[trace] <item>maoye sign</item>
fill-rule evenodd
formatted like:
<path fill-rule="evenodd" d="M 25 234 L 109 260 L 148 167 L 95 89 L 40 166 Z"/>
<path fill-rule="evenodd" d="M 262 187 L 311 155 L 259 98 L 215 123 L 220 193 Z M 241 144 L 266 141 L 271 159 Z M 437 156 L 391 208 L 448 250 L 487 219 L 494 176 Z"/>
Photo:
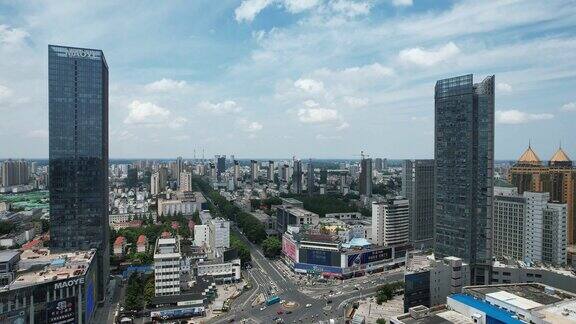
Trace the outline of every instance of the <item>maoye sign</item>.
<path fill-rule="evenodd" d="M 75 278 L 77 279 L 66 280 L 68 281 L 59 282 L 54 284 L 54 288 L 57 289 L 75 286 L 80 284 L 84 284 L 84 278 Z"/>
<path fill-rule="evenodd" d="M 57 47 L 53 47 L 54 50 L 60 54 L 60 56 L 63 56 L 71 58 L 97 59 L 101 58 L 100 57 L 100 52 L 93 50 L 73 48 Z"/>

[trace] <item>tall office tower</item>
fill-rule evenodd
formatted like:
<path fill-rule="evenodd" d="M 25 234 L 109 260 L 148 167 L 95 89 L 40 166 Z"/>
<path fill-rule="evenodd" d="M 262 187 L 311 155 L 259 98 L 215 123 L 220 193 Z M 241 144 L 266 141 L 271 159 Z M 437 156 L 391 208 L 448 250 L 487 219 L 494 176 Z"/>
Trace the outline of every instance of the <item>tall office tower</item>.
<path fill-rule="evenodd" d="M 250 164 L 251 176 L 251 182 L 254 183 L 258 180 L 259 176 L 259 170 L 258 161 L 254 160 L 251 160 Z"/>
<path fill-rule="evenodd" d="M 7 187 L 19 185 L 24 185 L 28 184 L 30 175 L 30 170 L 28 161 L 22 160 L 7 160 L 2 162 L 2 174 L 1 176 L 2 180 L 1 184 L 3 187 Z"/>
<path fill-rule="evenodd" d="M 489 284 L 491 271 L 491 228 L 493 185 L 494 123 L 494 76 L 487 77 L 482 83 L 474 84 L 472 74 L 437 81 L 435 88 L 435 210 L 435 251 L 437 257 L 454 256 L 461 258 L 471 266 L 471 283 L 476 284 Z"/>
<path fill-rule="evenodd" d="M 527 203 L 526 198 L 517 194 L 516 188 L 510 188 L 494 187 L 494 194 L 493 221 L 493 256 L 497 258 L 506 258 L 514 260 L 524 260 L 525 243 L 528 239 L 525 234 L 526 226 Z"/>
<path fill-rule="evenodd" d="M 427 160 L 404 160 L 402 166 L 402 196 L 406 197 L 409 201 L 410 209 L 409 225 L 410 231 L 410 241 L 417 247 L 433 247 L 434 221 L 434 160 L 429 159 Z"/>
<path fill-rule="evenodd" d="M 166 183 L 168 180 L 168 170 L 165 166 L 161 166 L 158 171 L 159 177 L 160 186 L 159 188 L 160 192 L 164 190 L 166 185 Z"/>
<path fill-rule="evenodd" d="M 180 186 L 179 188 L 181 192 L 187 192 L 192 191 L 192 176 L 191 172 L 186 171 L 182 171 L 180 174 Z"/>
<path fill-rule="evenodd" d="M 104 299 L 109 273 L 109 223 L 108 218 L 109 196 L 108 173 L 108 68 L 103 52 L 99 50 L 76 48 L 48 45 L 49 87 L 49 163 L 50 185 L 50 244 L 55 250 L 75 251 L 97 248 L 98 281 L 97 290 L 99 299 Z"/>
<path fill-rule="evenodd" d="M 181 269 L 180 264 L 182 257 L 180 246 L 180 242 L 178 237 L 173 237 L 169 238 L 158 238 L 155 246 L 154 255 L 155 296 L 179 295 L 180 293 Z"/>
<path fill-rule="evenodd" d="M 381 202 L 372 202 L 372 242 L 377 245 L 390 246 L 403 244 L 409 242 L 409 201 L 401 196 Z"/>
<path fill-rule="evenodd" d="M 237 187 L 239 179 L 240 179 L 240 169 L 239 162 L 235 160 L 233 162 L 233 172 L 234 182 L 234 186 Z"/>
<path fill-rule="evenodd" d="M 150 189 L 151 195 L 155 196 L 159 194 L 162 190 L 160 179 L 160 175 L 159 172 L 155 172 L 151 175 L 150 182 L 151 180 Z"/>
<path fill-rule="evenodd" d="M 293 192 L 296 194 L 302 194 L 302 178 L 303 174 L 302 169 L 302 164 L 300 160 L 298 160 L 294 159 L 293 163 L 292 184 Z"/>
<path fill-rule="evenodd" d="M 374 161 L 374 169 L 379 172 L 381 172 L 383 169 L 383 162 L 382 158 L 375 158 Z"/>
<path fill-rule="evenodd" d="M 173 176 L 177 182 L 177 185 L 179 188 L 180 184 L 180 175 L 183 170 L 183 161 L 182 157 L 178 157 L 176 160 L 174 167 L 173 174 Z"/>
<path fill-rule="evenodd" d="M 558 203 L 548 203 L 543 212 L 543 223 L 542 246 L 542 261 L 547 264 L 558 265 L 566 265 L 567 259 L 567 226 L 566 222 L 567 218 L 567 205 Z"/>
<path fill-rule="evenodd" d="M 363 158 L 361 161 L 361 168 L 359 182 L 359 189 L 360 195 L 365 195 L 363 196 L 371 197 L 372 193 L 372 160 L 369 158 Z"/>
<path fill-rule="evenodd" d="M 216 181 L 217 179 L 217 175 L 216 166 L 212 163 L 210 163 L 209 166 L 210 178 L 212 181 Z"/>
<path fill-rule="evenodd" d="M 268 161 L 267 178 L 267 179 L 269 182 L 273 182 L 274 180 L 274 161 L 270 161 L 272 160 Z"/>
<path fill-rule="evenodd" d="M 323 167 L 320 172 L 320 184 L 327 184 L 328 180 L 327 182 L 328 176 L 328 172 L 326 168 L 324 167 Z"/>
<path fill-rule="evenodd" d="M 509 171 L 509 180 L 518 190 L 521 195 L 524 191 L 545 192 L 550 193 L 550 201 L 563 203 L 567 204 L 567 211 L 568 215 L 567 222 L 568 244 L 576 244 L 576 169 L 573 165 L 573 163 L 561 147 L 556 152 L 551 158 L 547 165 L 543 165 L 539 158 L 530 145 L 528 149 L 524 152 L 517 162 Z"/>
<path fill-rule="evenodd" d="M 222 180 L 222 176 L 225 172 L 226 168 L 226 156 L 224 155 L 222 156 L 217 156 L 217 178 L 220 182 Z"/>
<path fill-rule="evenodd" d="M 315 191 L 315 184 L 314 186 L 315 179 L 314 172 L 314 168 L 311 158 L 310 160 L 307 167 L 307 188 L 308 194 L 309 196 L 314 195 Z"/>

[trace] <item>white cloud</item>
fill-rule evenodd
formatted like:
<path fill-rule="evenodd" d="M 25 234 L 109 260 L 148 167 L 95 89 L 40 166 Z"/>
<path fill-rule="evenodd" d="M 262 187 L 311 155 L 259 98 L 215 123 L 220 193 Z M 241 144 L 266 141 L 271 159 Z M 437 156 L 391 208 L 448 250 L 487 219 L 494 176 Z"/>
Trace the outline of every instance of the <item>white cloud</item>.
<path fill-rule="evenodd" d="M 517 110 L 511 109 L 513 110 L 496 111 L 496 122 L 502 124 L 522 124 L 534 121 L 547 120 L 551 119 L 555 116 L 547 113 L 533 114 L 524 112 Z"/>
<path fill-rule="evenodd" d="M 177 141 L 186 141 L 191 139 L 192 138 L 188 135 L 176 135 L 171 138 Z"/>
<path fill-rule="evenodd" d="M 392 4 L 395 6 L 412 6 L 413 4 L 413 0 L 392 0 Z"/>
<path fill-rule="evenodd" d="M 317 134 L 315 138 L 318 140 L 337 140 L 342 138 L 341 136 L 337 135 L 331 135 Z"/>
<path fill-rule="evenodd" d="M 319 93 L 323 91 L 324 89 L 324 85 L 322 81 L 319 81 L 311 79 L 299 79 L 294 82 L 294 86 L 306 92 L 311 93 Z"/>
<path fill-rule="evenodd" d="M 156 91 L 160 92 L 178 90 L 178 89 L 182 89 L 187 85 L 186 81 L 180 81 L 164 78 L 163 79 L 150 83 L 145 86 L 146 90 L 151 91 Z"/>
<path fill-rule="evenodd" d="M 331 7 L 336 13 L 343 14 L 349 17 L 354 17 L 370 13 L 371 6 L 370 2 L 364 1 L 342 0 L 337 0 L 330 3 Z"/>
<path fill-rule="evenodd" d="M 319 106 L 319 105 L 316 101 L 312 100 L 307 100 L 303 102 L 304 105 L 310 108 L 313 108 Z"/>
<path fill-rule="evenodd" d="M 250 121 L 244 118 L 239 118 L 236 123 L 240 130 L 241 130 L 245 132 L 253 133 L 258 132 L 263 129 L 263 125 L 261 123 L 254 121 Z"/>
<path fill-rule="evenodd" d="M 496 86 L 496 90 L 504 93 L 508 93 L 512 92 L 512 86 L 506 83 L 497 83 Z"/>
<path fill-rule="evenodd" d="M 318 5 L 321 2 L 318 0 L 284 0 L 284 5 L 289 12 L 294 13 L 298 13 L 303 11 L 308 10 Z"/>
<path fill-rule="evenodd" d="M 186 118 L 179 116 L 172 116 L 172 113 L 167 109 L 150 102 L 142 102 L 135 100 L 128 105 L 129 113 L 123 122 L 126 124 L 147 126 L 156 127 L 168 127 L 172 129 L 177 129 L 182 127 L 186 124 L 187 120 Z"/>
<path fill-rule="evenodd" d="M 569 112 L 576 111 L 576 102 L 571 102 L 564 104 L 561 108 L 562 112 L 563 111 Z"/>
<path fill-rule="evenodd" d="M 225 114 L 234 113 L 240 113 L 243 109 L 235 101 L 229 100 L 221 102 L 213 103 L 209 101 L 204 101 L 199 104 L 200 108 L 215 114 L 221 115 Z"/>
<path fill-rule="evenodd" d="M 27 37 L 29 37 L 29 33 L 22 29 L 16 28 L 11 28 L 8 26 L 0 23 L 0 44 L 13 45 L 18 45 L 24 42 Z"/>
<path fill-rule="evenodd" d="M 427 50 L 423 49 L 419 47 L 406 49 L 400 51 L 399 56 L 400 61 L 404 63 L 411 64 L 428 67 L 432 66 L 447 60 L 451 58 L 460 53 L 460 49 L 451 41 L 443 46 L 435 49 Z"/>
<path fill-rule="evenodd" d="M 297 114 L 300 121 L 304 123 L 323 123 L 336 121 L 340 119 L 338 111 L 333 109 L 321 108 L 300 108 Z"/>
<path fill-rule="evenodd" d="M 32 138 L 43 139 L 48 138 L 48 131 L 43 129 L 35 129 L 37 130 L 33 130 L 26 134 L 27 139 L 28 138 Z"/>
<path fill-rule="evenodd" d="M 6 87 L 7 86 L 0 85 L 0 103 L 1 103 L 6 99 L 12 96 L 13 92 L 10 88 Z"/>
<path fill-rule="evenodd" d="M 239 7 L 235 8 L 235 19 L 239 22 L 245 21 L 250 22 L 254 19 L 256 15 L 257 15 L 273 1 L 269 0 L 244 0 Z"/>
<path fill-rule="evenodd" d="M 369 102 L 370 101 L 366 98 L 361 98 L 350 96 L 345 96 L 344 99 L 345 103 L 349 105 L 350 107 L 355 108 L 360 108 L 366 106 Z"/>

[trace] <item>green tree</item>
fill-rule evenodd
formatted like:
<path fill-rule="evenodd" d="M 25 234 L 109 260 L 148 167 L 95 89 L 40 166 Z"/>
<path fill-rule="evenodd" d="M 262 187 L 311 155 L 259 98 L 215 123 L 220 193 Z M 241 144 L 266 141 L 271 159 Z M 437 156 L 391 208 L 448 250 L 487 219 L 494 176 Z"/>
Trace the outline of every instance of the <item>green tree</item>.
<path fill-rule="evenodd" d="M 385 324 L 388 322 L 383 318 L 379 318 L 378 320 L 377 318 L 376 324 Z"/>
<path fill-rule="evenodd" d="M 269 258 L 272 258 L 280 255 L 282 250 L 282 242 L 275 236 L 271 236 L 267 238 L 262 242 L 262 248 L 265 256 Z"/>
<path fill-rule="evenodd" d="M 238 257 L 240 258 L 242 265 L 244 265 L 251 262 L 251 257 L 250 252 L 248 246 L 235 235 L 231 235 L 230 240 L 231 247 L 237 251 L 238 253 Z"/>
<path fill-rule="evenodd" d="M 130 277 L 128 281 L 125 298 L 125 306 L 127 310 L 135 310 L 137 311 L 142 309 L 143 307 L 144 298 L 143 293 L 144 287 L 142 279 L 137 273 L 133 273 Z"/>

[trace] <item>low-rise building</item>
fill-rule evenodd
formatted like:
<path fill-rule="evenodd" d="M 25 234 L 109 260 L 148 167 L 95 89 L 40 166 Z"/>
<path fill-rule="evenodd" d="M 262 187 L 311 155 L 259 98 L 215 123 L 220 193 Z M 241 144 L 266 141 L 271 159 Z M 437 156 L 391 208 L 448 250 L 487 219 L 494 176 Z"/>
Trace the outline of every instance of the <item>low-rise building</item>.
<path fill-rule="evenodd" d="M 210 233 L 209 226 L 207 225 L 195 225 L 194 230 L 194 245 L 201 247 L 208 247 L 210 243 Z"/>
<path fill-rule="evenodd" d="M 288 226 L 314 226 L 318 224 L 320 218 L 318 214 L 309 211 L 300 207 L 296 207 L 292 205 L 281 205 L 277 206 L 276 221 L 276 228 L 279 233 L 283 233 L 287 230 Z"/>
<path fill-rule="evenodd" d="M 127 241 L 125 237 L 121 236 L 120 236 L 116 238 L 114 243 L 113 246 L 113 252 L 115 256 L 119 256 L 120 257 L 125 255 L 127 246 Z"/>
<path fill-rule="evenodd" d="M 130 228 L 138 228 L 142 227 L 143 222 L 140 220 L 132 220 L 132 221 L 116 223 L 113 223 L 111 226 L 113 229 L 117 231 L 121 229 Z"/>
<path fill-rule="evenodd" d="M 148 240 L 145 235 L 143 235 L 143 234 L 139 236 L 137 240 L 136 247 L 138 253 L 144 253 L 147 251 L 148 247 Z"/>
<path fill-rule="evenodd" d="M 198 262 L 196 266 L 196 272 L 197 276 L 208 276 L 213 278 L 216 283 L 230 283 L 239 281 L 241 278 L 241 264 L 240 259 L 236 259 L 226 262 L 225 262 L 220 258 L 215 260 L 204 262 Z"/>

